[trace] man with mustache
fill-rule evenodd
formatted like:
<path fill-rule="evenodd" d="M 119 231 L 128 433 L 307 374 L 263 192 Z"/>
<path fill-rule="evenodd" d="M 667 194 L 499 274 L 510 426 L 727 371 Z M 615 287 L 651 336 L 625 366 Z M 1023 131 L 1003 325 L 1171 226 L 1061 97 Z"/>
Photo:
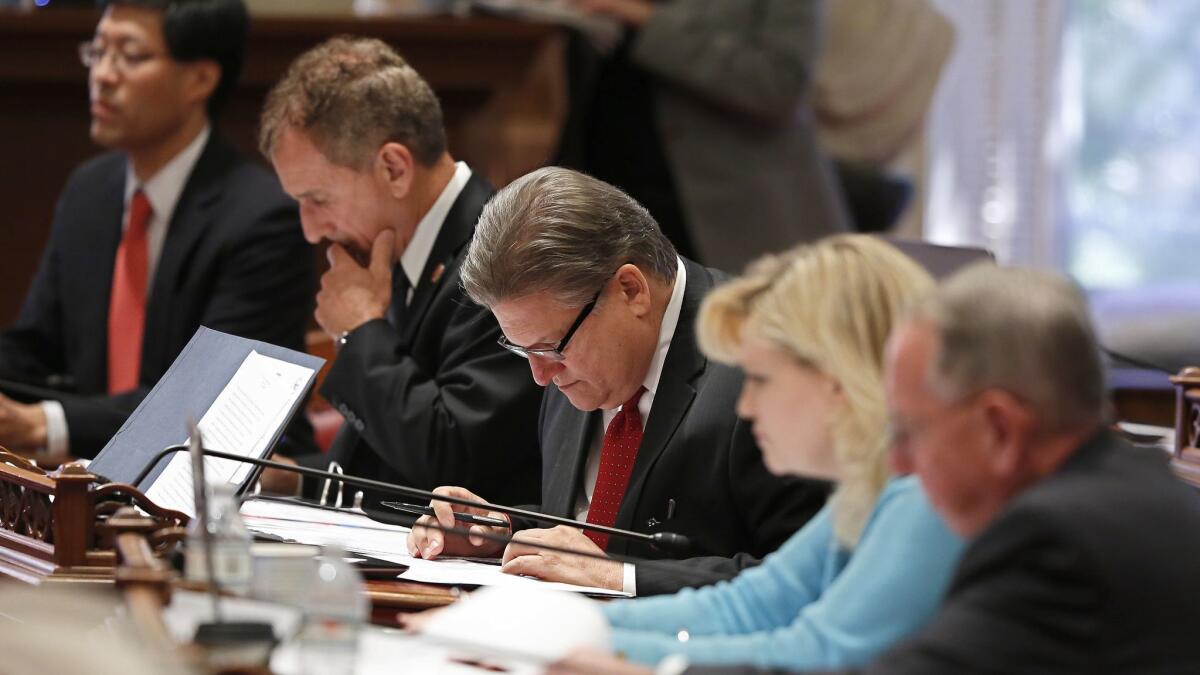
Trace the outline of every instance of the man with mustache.
<path fill-rule="evenodd" d="M 242 63 L 248 17 L 241 0 L 115 0 L 107 2 L 93 38 L 80 45 L 80 59 L 88 71 L 92 140 L 110 152 L 86 162 L 70 176 L 59 200 L 49 240 L 17 322 L 0 334 L 0 377 L 39 384 L 64 376 L 73 382 L 76 396 L 22 403 L 0 395 L 0 445 L 19 451 L 90 457 L 98 452 L 166 370 L 200 325 L 301 350 L 313 283 L 312 257 L 299 233 L 296 208 L 270 173 L 242 156 L 213 129 L 214 120 L 234 86 Z"/>

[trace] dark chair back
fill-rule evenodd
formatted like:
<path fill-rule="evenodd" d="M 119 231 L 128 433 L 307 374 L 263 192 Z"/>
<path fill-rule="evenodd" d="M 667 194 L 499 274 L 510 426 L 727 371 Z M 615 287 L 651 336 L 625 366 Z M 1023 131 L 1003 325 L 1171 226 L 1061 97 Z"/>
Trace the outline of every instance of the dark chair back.
<path fill-rule="evenodd" d="M 995 261 L 995 257 L 989 250 L 982 248 L 939 245 L 923 241 L 902 239 L 889 236 L 880 237 L 899 249 L 925 268 L 935 279 L 940 280 L 962 267 L 982 260 Z"/>

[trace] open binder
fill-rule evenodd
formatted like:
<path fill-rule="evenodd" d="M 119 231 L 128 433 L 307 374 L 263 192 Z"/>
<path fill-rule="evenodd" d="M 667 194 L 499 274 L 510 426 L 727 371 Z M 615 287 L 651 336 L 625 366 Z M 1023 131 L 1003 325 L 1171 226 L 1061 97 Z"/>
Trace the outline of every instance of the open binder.
<path fill-rule="evenodd" d="M 317 372 L 325 362 L 321 358 L 262 342 L 242 338 L 201 326 L 165 374 L 88 467 L 90 472 L 116 482 L 127 483 L 133 481 L 154 456 L 168 446 L 186 442 L 184 419 L 202 419 L 252 352 L 310 369 L 303 392 L 292 404 L 281 422 L 275 426 L 270 441 L 258 456 L 265 457 L 277 441 L 286 423 L 302 404 Z M 150 488 L 171 460 L 171 456 L 162 458 L 137 488 L 144 491 Z M 248 474 L 239 483 L 243 489 L 254 476 Z"/>

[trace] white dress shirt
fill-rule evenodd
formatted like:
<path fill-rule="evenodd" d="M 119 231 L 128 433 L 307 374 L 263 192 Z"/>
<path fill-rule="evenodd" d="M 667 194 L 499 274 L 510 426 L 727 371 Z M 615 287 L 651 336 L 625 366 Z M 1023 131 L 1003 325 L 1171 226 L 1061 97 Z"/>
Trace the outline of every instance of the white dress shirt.
<path fill-rule="evenodd" d="M 437 199 L 419 222 L 412 237 L 400 258 L 400 264 L 409 282 L 408 295 L 405 303 L 410 302 L 447 215 L 469 180 L 472 173 L 466 162 L 456 162 L 454 174 Z"/>
<path fill-rule="evenodd" d="M 147 295 L 150 294 L 169 225 L 180 196 L 211 133 L 210 127 L 206 125 L 192 141 L 145 183 L 139 183 L 130 162 L 126 161 L 126 174 L 124 196 L 124 213 L 122 219 L 122 233 L 128 227 L 129 209 L 133 196 L 138 189 L 143 190 L 152 208 L 152 213 L 147 224 Z M 60 402 L 50 400 L 41 402 L 46 419 L 46 454 L 54 458 L 66 456 L 69 452 L 69 431 L 64 410 Z"/>
<path fill-rule="evenodd" d="M 639 416 L 644 430 L 650 414 L 662 371 L 680 316 L 686 282 L 686 270 L 681 258 L 677 258 L 677 272 L 672 292 L 661 323 L 656 350 L 642 384 L 645 390 L 638 402 Z M 622 407 L 602 411 L 602 425 L 593 434 L 581 490 L 575 506 L 576 521 L 586 521 L 598 476 L 604 432 Z M 636 577 L 633 564 L 625 563 L 623 590 L 636 596 Z"/>

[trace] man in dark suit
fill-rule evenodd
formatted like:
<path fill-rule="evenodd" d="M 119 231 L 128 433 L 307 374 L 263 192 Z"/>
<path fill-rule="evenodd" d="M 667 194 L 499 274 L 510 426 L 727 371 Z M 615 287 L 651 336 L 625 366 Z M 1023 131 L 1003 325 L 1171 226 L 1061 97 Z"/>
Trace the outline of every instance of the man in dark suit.
<path fill-rule="evenodd" d="M 895 427 L 894 461 L 897 469 L 917 473 L 934 506 L 952 529 L 970 540 L 938 613 L 922 631 L 854 672 L 870 674 L 1047 673 L 1200 673 L 1200 653 L 1195 648 L 1194 627 L 1200 623 L 1200 583 L 1194 571 L 1200 567 L 1200 496 L 1172 476 L 1161 451 L 1133 448 L 1106 428 L 1106 391 L 1100 356 L 1084 299 L 1070 283 L 1051 274 L 983 265 L 971 268 L 953 277 L 892 336 L 887 359 L 887 390 Z M 565 672 L 642 672 L 621 664 L 581 655 Z M 750 669 L 696 668 L 686 672 L 755 672 Z"/>
<path fill-rule="evenodd" d="M 44 447 L 53 455 L 94 456 L 170 365 L 200 325 L 301 350 L 313 281 L 311 259 L 296 229 L 297 211 L 271 174 L 240 155 L 210 127 L 235 83 L 241 66 L 248 17 L 240 0 L 130 0 L 109 2 L 91 40 L 81 45 L 81 58 L 89 70 L 92 140 L 114 151 L 87 162 L 70 177 L 59 201 L 49 241 L 17 323 L 0 334 L 0 370 L 7 379 L 36 384 L 69 381 L 74 391 L 51 400 L 20 403 L 0 395 L 0 444 L 27 452 Z"/>
<path fill-rule="evenodd" d="M 304 234 L 312 244 L 329 239 L 330 270 L 322 277 L 316 312 L 317 322 L 341 347 L 320 391 L 346 419 L 329 454 L 349 473 L 428 489 L 454 481 L 514 502 L 535 499 L 540 477 L 535 430 L 539 391 L 495 343 L 501 333 L 493 316 L 464 297 L 459 282 L 461 261 L 481 210 L 492 192 L 486 181 L 448 153 L 440 106 L 430 87 L 399 55 L 379 40 L 335 38 L 299 56 L 269 95 L 262 117 L 260 148 L 271 159 L 286 191 L 299 200 Z M 326 458 L 315 456 L 302 463 L 323 464 Z M 370 507 L 379 497 L 368 495 Z"/>
<path fill-rule="evenodd" d="M 771 476 L 735 406 L 741 380 L 737 370 L 708 361 L 698 350 L 693 324 L 703 296 L 722 278 L 720 273 L 680 258 L 645 209 L 615 187 L 568 169 L 548 168 L 527 175 L 499 192 L 483 213 L 464 266 L 463 282 L 470 297 L 494 312 L 504 333 L 501 345 L 527 359 L 535 381 L 546 388 L 539 425 L 542 454 L 541 510 L 562 517 L 645 532 L 671 531 L 688 536 L 692 549 L 674 553 L 691 559 L 678 565 L 630 565 L 566 555 L 524 544 L 547 544 L 571 550 L 655 557 L 662 554 L 626 540 L 562 526 L 550 529 L 524 529 L 504 553 L 506 571 L 554 580 L 654 594 L 724 579 L 773 550 L 819 509 L 827 494 L 823 484 Z M 498 544 L 478 545 L 418 527 L 410 538 L 410 550 L 429 558 L 444 552 L 498 553 Z M 453 525 L 450 506 L 437 501 L 433 506 L 443 526 Z M 438 490 L 468 499 L 479 498 L 458 486 Z"/>

